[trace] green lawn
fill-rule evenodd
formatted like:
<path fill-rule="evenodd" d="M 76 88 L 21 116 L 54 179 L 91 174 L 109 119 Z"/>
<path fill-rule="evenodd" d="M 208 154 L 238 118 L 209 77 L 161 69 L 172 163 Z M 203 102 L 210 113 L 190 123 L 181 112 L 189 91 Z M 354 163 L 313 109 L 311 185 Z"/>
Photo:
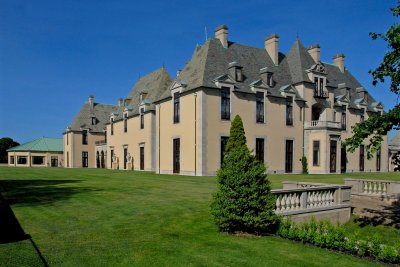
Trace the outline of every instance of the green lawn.
<path fill-rule="evenodd" d="M 213 223 L 209 211 L 210 196 L 216 187 L 215 177 L 195 177 L 164 175 L 156 175 L 152 173 L 81 169 L 60 169 L 16 168 L 0 167 L 0 189 L 5 197 L 12 203 L 12 208 L 26 232 L 31 234 L 51 266 L 244 266 L 375 266 L 380 264 L 350 256 L 289 241 L 276 237 L 251 237 L 235 236 L 219 233 Z M 35 258 L 34 252 L 28 241 L 17 243 L 0 245 L 0 266 L 33 266 Z M 400 174 L 382 174 L 378 175 L 365 173 L 360 175 L 270 175 L 274 188 L 279 188 L 282 180 L 289 180 L 340 183 L 347 177 L 362 177 L 400 180 Z M 356 231 L 357 226 L 350 223 L 349 230 Z M 399 230 L 394 229 L 396 235 Z"/>

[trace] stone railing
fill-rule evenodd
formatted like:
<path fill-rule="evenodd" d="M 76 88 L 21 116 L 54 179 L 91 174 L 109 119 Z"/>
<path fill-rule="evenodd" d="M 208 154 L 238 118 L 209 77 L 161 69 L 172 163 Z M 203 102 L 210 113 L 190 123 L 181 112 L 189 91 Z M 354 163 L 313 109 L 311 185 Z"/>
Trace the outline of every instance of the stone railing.
<path fill-rule="evenodd" d="M 329 184 L 323 183 L 317 183 L 307 182 L 289 181 L 283 181 L 282 183 L 283 185 L 283 189 L 291 189 L 304 188 L 315 187 L 322 186 L 326 186 Z"/>
<path fill-rule="evenodd" d="M 351 186 L 341 185 L 329 185 L 293 182 L 289 185 L 293 186 L 297 184 L 298 188 L 272 190 L 272 192 L 276 197 L 276 204 L 275 213 L 284 216 L 292 216 L 294 221 L 301 221 L 309 219 L 313 216 L 318 219 L 322 218 L 329 219 L 333 222 L 339 221 L 344 223 L 350 219 L 350 198 Z M 290 182 L 284 182 L 284 185 L 288 186 Z"/>
<path fill-rule="evenodd" d="M 341 124 L 340 122 L 324 121 L 316 120 L 312 120 L 314 121 L 306 122 L 305 123 L 305 128 L 311 129 L 316 128 L 330 128 L 341 129 Z"/>
<path fill-rule="evenodd" d="M 105 145 L 106 143 L 107 145 L 106 140 L 102 140 L 98 141 L 95 141 L 95 145 L 98 146 Z"/>
<path fill-rule="evenodd" d="M 354 195 L 363 195 L 381 197 L 388 198 L 399 199 L 400 195 L 400 181 L 386 180 L 381 180 L 359 179 L 345 179 L 345 184 L 352 186 L 352 191 L 350 192 Z"/>

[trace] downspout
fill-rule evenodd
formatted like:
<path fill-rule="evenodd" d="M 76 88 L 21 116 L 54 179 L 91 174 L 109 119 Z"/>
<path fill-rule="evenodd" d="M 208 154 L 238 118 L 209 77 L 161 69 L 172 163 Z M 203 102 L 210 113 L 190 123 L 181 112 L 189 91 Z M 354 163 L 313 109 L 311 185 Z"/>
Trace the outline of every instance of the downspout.
<path fill-rule="evenodd" d="M 195 100 L 194 107 L 194 112 L 195 116 L 194 123 L 194 154 L 195 172 L 195 176 L 197 176 L 197 93 L 194 93 Z"/>
<path fill-rule="evenodd" d="M 158 139 L 159 137 L 158 144 L 158 166 L 159 164 L 158 168 L 158 172 L 160 175 L 160 139 L 161 141 L 160 136 L 160 114 L 161 106 L 159 103 L 158 107 L 159 105 L 158 112 Z"/>

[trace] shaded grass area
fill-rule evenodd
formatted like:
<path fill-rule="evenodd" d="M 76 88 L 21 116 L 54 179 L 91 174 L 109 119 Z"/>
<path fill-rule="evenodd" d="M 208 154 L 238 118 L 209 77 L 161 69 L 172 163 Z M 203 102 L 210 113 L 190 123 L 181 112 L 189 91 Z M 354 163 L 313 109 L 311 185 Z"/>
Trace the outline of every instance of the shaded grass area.
<path fill-rule="evenodd" d="M 142 172 L 131 172 L 89 169 L 54 169 L 16 168 L 0 167 L 0 189 L 4 197 L 10 201 L 16 216 L 27 233 L 31 234 L 51 266 L 247 266 L 350 266 L 374 266 L 380 264 L 318 248 L 303 245 L 276 237 L 267 237 L 237 236 L 218 233 L 213 223 L 209 210 L 212 192 L 216 189 L 215 177 L 195 177 L 164 175 Z M 19 266 L 33 266 L 37 263 L 32 246 L 25 242 L 0 245 L 0 266 Z M 278 189 L 282 180 L 295 180 L 319 182 L 340 183 L 348 176 L 336 175 L 270 175 L 273 187 Z M 389 174 L 384 179 L 399 179 L 400 177 Z M 358 226 L 350 224 L 348 228 L 357 230 Z"/>

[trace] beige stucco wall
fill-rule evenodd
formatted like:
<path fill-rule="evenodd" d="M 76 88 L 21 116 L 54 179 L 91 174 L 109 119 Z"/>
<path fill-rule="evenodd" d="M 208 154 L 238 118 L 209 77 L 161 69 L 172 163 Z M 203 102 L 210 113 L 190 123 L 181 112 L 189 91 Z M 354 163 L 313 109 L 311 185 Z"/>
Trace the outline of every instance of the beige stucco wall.
<path fill-rule="evenodd" d="M 186 175 L 203 175 L 201 152 L 201 142 L 202 138 L 201 131 L 201 100 L 204 94 L 192 92 L 188 94 L 182 94 L 180 97 L 180 123 L 173 123 L 173 101 L 171 100 L 161 103 L 157 107 L 156 130 L 156 148 L 157 154 L 156 163 L 156 172 L 173 174 L 173 139 L 180 138 L 180 173 Z M 195 119 L 198 125 L 195 128 Z M 195 135 L 197 141 L 195 146 Z"/>
<path fill-rule="evenodd" d="M 20 167 L 51 167 L 51 159 L 52 157 L 56 157 L 58 162 L 56 167 L 61 167 L 63 163 L 64 158 L 62 153 L 48 152 L 33 152 L 23 151 L 20 151 L 16 152 L 8 152 L 8 164 L 9 166 Z M 44 157 L 44 164 L 39 165 L 37 164 L 33 164 L 32 156 L 33 157 L 35 156 Z M 27 157 L 27 164 L 18 164 L 17 161 L 18 163 L 17 157 L 19 156 L 23 156 Z M 11 157 L 14 157 L 14 164 L 11 163 Z"/>
<path fill-rule="evenodd" d="M 70 131 L 65 133 L 64 134 L 64 156 L 65 160 L 64 162 L 64 166 L 67 167 L 67 154 L 69 154 L 69 162 L 70 168 L 78 168 L 82 167 L 82 152 L 87 150 L 88 154 L 88 168 L 96 168 L 95 142 L 100 141 L 105 139 L 104 133 L 96 133 L 88 132 L 88 144 L 82 144 L 82 132 L 76 132 Z M 68 146 L 67 143 L 67 135 L 68 137 Z"/>
<path fill-rule="evenodd" d="M 155 164 L 154 159 L 156 155 L 154 139 L 155 131 L 154 126 L 155 120 L 155 116 L 153 112 L 146 112 L 144 116 L 144 128 L 140 130 L 140 116 L 129 117 L 127 121 L 127 133 L 124 132 L 124 120 L 114 122 L 114 134 L 111 136 L 111 127 L 109 123 L 107 126 L 107 168 L 112 168 L 111 163 L 111 150 L 114 150 L 115 157 L 118 157 L 118 169 L 124 169 L 123 150 L 125 146 L 128 148 L 128 152 L 133 158 L 133 169 L 138 170 L 140 169 L 140 147 L 144 145 L 144 171 L 155 171 Z"/>

